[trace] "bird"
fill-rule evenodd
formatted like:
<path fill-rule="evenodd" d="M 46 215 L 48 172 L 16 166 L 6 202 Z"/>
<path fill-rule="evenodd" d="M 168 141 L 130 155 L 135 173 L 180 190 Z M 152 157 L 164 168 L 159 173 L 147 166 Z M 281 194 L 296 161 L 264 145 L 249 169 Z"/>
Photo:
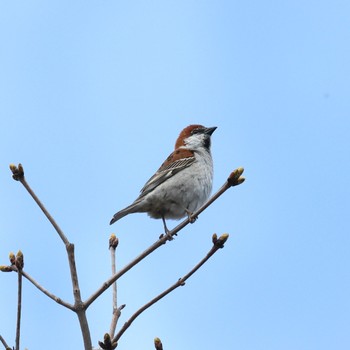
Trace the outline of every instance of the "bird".
<path fill-rule="evenodd" d="M 174 150 L 166 159 L 157 171 L 146 183 L 141 190 L 140 194 L 132 204 L 114 214 L 110 222 L 111 225 L 125 216 L 132 213 L 147 213 L 151 218 L 162 219 L 165 233 L 169 239 L 173 239 L 166 224 L 166 219 L 180 219 L 188 216 L 191 223 L 197 219 L 192 214 L 203 205 L 209 197 L 212 189 L 213 175 L 213 163 L 211 153 L 211 136 L 218 127 L 207 127 L 197 124 L 192 124 L 183 129 L 176 140 Z"/>

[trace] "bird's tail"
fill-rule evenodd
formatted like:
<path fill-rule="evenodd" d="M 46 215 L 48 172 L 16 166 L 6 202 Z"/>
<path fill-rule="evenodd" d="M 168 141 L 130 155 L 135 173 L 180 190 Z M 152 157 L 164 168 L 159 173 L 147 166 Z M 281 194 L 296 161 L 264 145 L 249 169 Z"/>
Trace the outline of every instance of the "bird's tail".
<path fill-rule="evenodd" d="M 137 208 L 136 208 L 134 203 L 132 204 L 118 212 L 113 215 L 113 217 L 110 222 L 110 225 L 114 224 L 117 221 L 127 215 L 131 213 L 133 213 L 137 211 Z"/>

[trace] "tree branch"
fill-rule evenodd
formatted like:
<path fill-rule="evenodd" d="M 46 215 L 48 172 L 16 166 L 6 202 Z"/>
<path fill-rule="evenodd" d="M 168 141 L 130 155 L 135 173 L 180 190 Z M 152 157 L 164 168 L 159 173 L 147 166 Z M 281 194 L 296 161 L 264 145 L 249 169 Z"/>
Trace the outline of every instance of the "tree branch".
<path fill-rule="evenodd" d="M 56 222 L 41 202 L 32 189 L 31 189 L 24 176 L 24 169 L 20 163 L 17 167 L 11 163 L 10 168 L 13 174 L 13 179 L 20 182 L 26 189 L 43 212 L 50 222 L 58 234 L 65 245 L 69 264 L 74 298 L 75 302 L 73 309 L 69 307 L 72 310 L 77 314 L 79 321 L 83 338 L 85 350 L 91 350 L 92 348 L 91 338 L 87 319 L 86 314 L 86 307 L 82 301 L 81 296 L 78 279 L 77 271 L 75 261 L 74 244 L 70 243 L 65 235 Z M 44 294 L 48 295 L 47 293 Z"/>
<path fill-rule="evenodd" d="M 113 342 L 117 342 L 124 333 L 130 326 L 137 317 L 147 309 L 177 288 L 185 285 L 185 281 L 189 278 L 212 256 L 216 253 L 219 249 L 224 247 L 224 243 L 228 240 L 228 234 L 223 234 L 218 240 L 215 233 L 213 236 L 213 246 L 203 259 L 196 265 L 184 276 L 177 281 L 171 286 L 163 292 L 154 298 L 143 306 L 132 315 L 125 323 L 117 335 L 113 338 Z"/>
<path fill-rule="evenodd" d="M 85 350 L 91 350 L 92 346 L 91 337 L 88 323 L 86 315 L 86 307 L 82 301 L 77 272 L 75 261 L 74 244 L 69 243 L 66 247 L 68 256 L 73 292 L 75 302 L 74 306 L 74 310 L 77 314 L 83 338 Z"/>
<path fill-rule="evenodd" d="M 123 268 L 109 279 L 103 283 L 103 285 L 84 302 L 87 308 L 105 291 L 116 281 L 123 275 L 138 263 L 154 251 L 164 244 L 165 244 L 168 239 L 176 234 L 187 225 L 190 223 L 190 219 L 186 217 L 186 219 L 173 229 L 169 232 L 169 236 L 165 235 L 161 236 L 157 241 Z M 199 215 L 225 192 L 231 187 L 236 186 L 244 182 L 245 178 L 241 176 L 244 170 L 243 168 L 236 168 L 230 175 L 227 180 L 221 188 L 200 208 L 193 214 L 194 217 Z"/>
<path fill-rule="evenodd" d="M 119 309 L 118 307 L 117 300 L 117 282 L 113 282 L 112 299 L 112 309 L 113 307 L 112 317 L 109 334 L 111 339 L 114 337 L 115 332 L 118 321 L 121 314 L 121 310 L 126 305 L 122 305 Z M 119 241 L 117 237 L 113 234 L 112 234 L 109 240 L 109 248 L 111 256 L 112 275 L 116 274 L 116 249 L 118 245 Z"/>
<path fill-rule="evenodd" d="M 16 166 L 12 164 L 11 163 L 10 168 L 13 174 L 13 179 L 20 182 L 25 188 L 40 208 L 55 229 L 58 234 L 65 245 L 69 244 L 69 242 L 67 238 L 56 222 L 36 195 L 27 182 L 24 176 L 24 170 L 21 164 L 19 164 L 17 168 Z"/>
<path fill-rule="evenodd" d="M 21 273 L 23 277 L 24 277 L 43 293 L 50 298 L 59 304 L 73 311 L 75 311 L 75 309 L 73 305 L 65 301 L 51 293 L 42 286 L 27 273 L 26 272 L 22 270 Z M 17 267 L 12 265 L 13 266 L 1 266 L 1 271 L 6 272 L 15 272 L 19 273 Z"/>
<path fill-rule="evenodd" d="M 6 342 L 4 338 L 0 335 L 0 340 L 3 345 L 4 346 L 6 350 L 8 349 L 12 350 L 11 349 Z"/>
<path fill-rule="evenodd" d="M 10 165 L 14 180 L 21 182 L 48 219 L 65 245 L 69 264 L 75 303 L 74 306 L 62 300 L 46 290 L 35 281 L 25 272 L 17 270 L 19 276 L 23 276 L 33 283 L 36 287 L 46 295 L 60 304 L 75 312 L 78 317 L 83 337 L 84 345 L 85 350 L 91 350 L 92 346 L 90 333 L 86 313 L 87 308 L 106 290 L 113 284 L 123 275 L 138 263 L 169 240 L 190 222 L 189 217 L 177 226 L 166 235 L 161 236 L 157 241 L 118 272 L 113 271 L 113 276 L 109 279 L 94 293 L 85 302 L 82 302 L 75 261 L 74 246 L 67 238 L 56 222 L 30 187 L 25 178 L 23 168 L 20 163 L 17 168 L 15 165 Z M 173 290 L 182 285 L 196 271 L 220 248 L 217 243 L 223 238 L 222 237 L 214 242 L 214 246 L 204 259 L 198 264 L 186 275 L 172 286 L 138 310 L 123 327 L 113 339 L 119 339 L 136 317 L 149 307 L 169 293 Z M 232 172 L 224 185 L 204 205 L 192 215 L 197 216 L 201 213 L 229 188 L 241 184 L 245 179 L 241 176 L 243 172 L 243 168 L 238 168 Z M 119 317 L 118 314 L 113 322 L 117 322 Z M 114 333 L 113 329 L 115 325 L 111 325 L 111 332 Z M 1 271 L 9 271 L 7 266 Z M 125 306 L 121 306 L 118 310 L 120 315 L 120 310 Z M 116 308 L 116 301 L 112 303 Z M 17 347 L 17 339 L 16 341 L 16 347 L 19 348 L 19 342 Z M 116 299 L 116 288 L 115 290 L 115 301 Z M 0 339 L 4 343 L 3 338 Z"/>
<path fill-rule="evenodd" d="M 15 264 L 18 270 L 18 296 L 17 311 L 17 315 L 16 336 L 16 342 L 15 340 L 16 346 L 16 350 L 20 350 L 20 339 L 21 319 L 22 299 L 22 274 L 21 272 L 23 268 L 24 264 L 24 260 L 23 255 L 21 251 L 19 251 L 16 256 L 16 259 Z"/>
<path fill-rule="evenodd" d="M 75 311 L 74 306 L 71 304 L 63 300 L 47 290 L 42 286 L 27 273 L 24 271 L 22 271 L 22 275 L 44 294 L 59 304 L 73 311 Z"/>
<path fill-rule="evenodd" d="M 16 350 L 19 350 L 20 348 L 20 333 L 21 321 L 21 317 L 22 297 L 22 275 L 20 271 L 18 273 L 18 296 L 17 315 L 16 335 Z"/>

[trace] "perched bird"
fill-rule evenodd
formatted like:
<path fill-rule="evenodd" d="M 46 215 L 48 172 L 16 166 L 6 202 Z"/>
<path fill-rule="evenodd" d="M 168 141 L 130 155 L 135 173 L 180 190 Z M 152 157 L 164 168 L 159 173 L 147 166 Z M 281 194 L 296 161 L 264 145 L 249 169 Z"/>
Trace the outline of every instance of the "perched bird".
<path fill-rule="evenodd" d="M 110 222 L 111 225 L 126 215 L 133 213 L 146 212 L 151 217 L 157 219 L 162 218 L 165 232 L 169 237 L 169 231 L 166 225 L 165 219 L 180 219 L 187 215 L 192 222 L 196 219 L 191 215 L 204 204 L 208 198 L 212 190 L 213 168 L 212 158 L 210 150 L 211 142 L 211 136 L 217 127 L 205 127 L 201 125 L 188 125 L 180 134 L 175 143 L 175 149 L 169 156 L 153 176 L 149 179 L 141 190 L 139 197 L 130 205 L 115 214 Z"/>

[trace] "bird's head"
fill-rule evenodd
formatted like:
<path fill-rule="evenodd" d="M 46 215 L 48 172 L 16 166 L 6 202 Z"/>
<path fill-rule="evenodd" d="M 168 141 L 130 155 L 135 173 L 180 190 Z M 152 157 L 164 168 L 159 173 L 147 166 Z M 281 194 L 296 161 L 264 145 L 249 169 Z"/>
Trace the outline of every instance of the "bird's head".
<path fill-rule="evenodd" d="M 210 150 L 211 142 L 211 136 L 217 127 L 205 127 L 201 125 L 190 125 L 183 129 L 180 134 L 177 140 L 175 145 L 175 149 L 182 147 L 192 150 L 203 148 Z"/>

